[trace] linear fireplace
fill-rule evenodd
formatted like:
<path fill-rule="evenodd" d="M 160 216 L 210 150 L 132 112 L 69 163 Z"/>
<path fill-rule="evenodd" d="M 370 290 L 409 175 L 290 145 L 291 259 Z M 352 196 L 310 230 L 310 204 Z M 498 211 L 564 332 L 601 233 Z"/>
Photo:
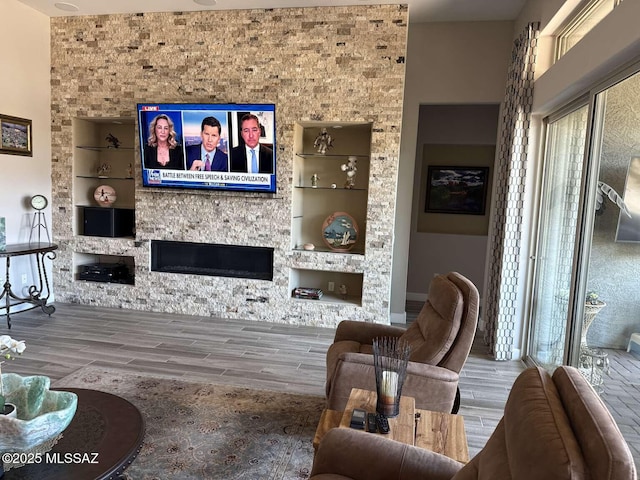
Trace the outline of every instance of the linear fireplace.
<path fill-rule="evenodd" d="M 185 242 L 151 240 L 151 271 L 226 277 L 273 280 L 273 248 Z"/>

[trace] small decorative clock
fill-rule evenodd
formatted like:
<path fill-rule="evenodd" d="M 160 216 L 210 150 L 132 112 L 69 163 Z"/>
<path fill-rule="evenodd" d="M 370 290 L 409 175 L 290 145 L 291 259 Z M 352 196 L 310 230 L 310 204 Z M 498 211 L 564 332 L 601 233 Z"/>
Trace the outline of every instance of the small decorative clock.
<path fill-rule="evenodd" d="M 40 194 L 35 194 L 37 195 L 32 196 L 30 200 L 31 207 L 32 206 L 35 210 L 40 211 L 44 210 L 48 205 L 48 200 L 45 196 Z"/>
<path fill-rule="evenodd" d="M 44 229 L 49 243 L 52 243 L 46 222 L 46 218 L 43 211 L 48 205 L 48 200 L 43 194 L 36 194 L 31 197 L 30 202 L 31 207 L 35 210 L 30 234 L 29 243 L 32 243 L 32 241 L 34 230 L 37 230 L 37 242 L 41 244 L 41 229 Z"/>

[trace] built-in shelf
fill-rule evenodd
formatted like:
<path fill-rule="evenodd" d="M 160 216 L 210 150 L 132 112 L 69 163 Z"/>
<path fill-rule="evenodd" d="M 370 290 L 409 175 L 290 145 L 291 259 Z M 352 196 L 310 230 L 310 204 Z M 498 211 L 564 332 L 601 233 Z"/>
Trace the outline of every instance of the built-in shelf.
<path fill-rule="evenodd" d="M 346 191 L 351 192 L 365 192 L 368 190 L 364 188 L 351 188 L 337 187 L 325 186 L 321 187 L 321 186 L 316 187 L 300 185 L 298 185 L 293 188 L 316 190 Z"/>
<path fill-rule="evenodd" d="M 114 252 L 129 252 L 135 236 L 135 186 L 134 169 L 135 120 L 131 118 L 73 118 L 73 189 L 72 196 L 74 207 L 74 233 L 77 237 L 74 250 L 73 264 L 76 280 L 90 282 L 129 285 L 134 284 L 134 257 L 128 254 L 114 255 Z M 84 273 L 81 278 L 81 273 L 89 265 L 104 264 L 108 267 L 115 265 L 117 271 L 121 271 L 120 265 L 125 265 L 130 273 L 127 277 L 112 278 Z M 104 185 L 112 186 L 116 193 L 116 201 L 109 207 L 99 206 L 94 196 L 96 189 Z M 118 148 L 112 147 L 106 138 L 114 135 L 121 143 Z M 95 237 L 100 237 L 100 241 L 96 243 Z M 94 271 L 99 272 L 100 268 L 96 267 Z"/>
<path fill-rule="evenodd" d="M 109 147 L 94 146 L 86 145 L 79 145 L 75 148 L 80 149 L 94 151 L 103 151 L 116 152 L 121 151 L 129 153 L 135 148 L 131 147 L 117 147 L 119 148 Z"/>
<path fill-rule="evenodd" d="M 349 157 L 355 157 L 359 160 L 369 160 L 369 154 L 331 154 L 309 153 L 296 153 L 297 156 L 303 158 L 331 159 L 336 159 L 340 160 L 345 161 L 349 159 Z"/>
<path fill-rule="evenodd" d="M 353 305 L 360 306 L 361 304 L 361 297 L 353 296 L 348 295 L 345 297 L 331 293 L 326 293 L 322 292 L 324 293 L 321 299 L 316 300 L 314 299 L 309 299 L 292 297 L 292 300 L 302 302 L 322 303 L 333 304 Z"/>
<path fill-rule="evenodd" d="M 292 267 L 290 277 L 289 289 L 292 301 L 356 305 L 361 307 L 362 299 L 363 282 L 364 274 L 359 273 L 293 268 Z M 293 294 L 294 289 L 298 287 L 317 288 L 323 290 L 323 296 L 319 299 L 296 298 Z M 341 284 L 345 286 L 347 290 L 346 296 L 339 293 Z M 333 291 L 329 288 L 333 286 Z"/>
<path fill-rule="evenodd" d="M 74 253 L 75 277 L 76 281 L 80 281 L 94 283 L 104 283 L 126 285 L 135 285 L 135 262 L 133 256 L 117 255 L 110 255 L 76 252 Z"/>
<path fill-rule="evenodd" d="M 299 262 L 290 270 L 289 286 L 291 292 L 297 287 L 320 288 L 324 294 L 320 300 L 292 298 L 294 302 L 312 302 L 361 306 L 364 274 L 360 272 L 353 272 L 353 264 L 348 261 L 349 256 L 365 256 L 372 124 L 366 123 L 340 123 L 338 128 L 328 127 L 323 123 L 307 122 L 295 125 L 292 209 L 291 219 L 292 223 L 291 250 L 296 252 L 295 258 L 300 259 L 303 255 L 304 262 L 314 266 L 299 268 Z M 341 216 L 357 224 L 357 241 L 347 250 L 333 250 L 325 242 L 325 226 Z M 329 154 L 322 154 L 315 151 L 314 143 L 323 128 L 328 128 L 333 139 L 333 145 Z M 353 184 L 347 181 L 346 164 L 355 158 L 357 169 Z M 347 288 L 346 296 L 339 294 L 340 284 Z M 314 250 L 303 249 L 304 244 L 314 244 Z M 328 264 L 332 255 L 339 261 Z"/>
<path fill-rule="evenodd" d="M 337 252 L 327 247 L 323 246 L 317 246 L 312 250 L 307 250 L 300 246 L 297 246 L 292 249 L 295 251 L 302 252 L 310 254 L 319 253 L 328 253 L 337 254 L 339 253 L 344 254 L 346 253 L 350 255 L 356 254 L 356 255 L 360 254 L 361 255 L 365 253 L 361 252 L 355 251 L 343 252 Z"/>
<path fill-rule="evenodd" d="M 132 177 L 124 177 L 110 176 L 88 175 L 76 175 L 76 178 L 96 179 L 103 180 L 130 180 L 128 181 L 136 180 Z"/>

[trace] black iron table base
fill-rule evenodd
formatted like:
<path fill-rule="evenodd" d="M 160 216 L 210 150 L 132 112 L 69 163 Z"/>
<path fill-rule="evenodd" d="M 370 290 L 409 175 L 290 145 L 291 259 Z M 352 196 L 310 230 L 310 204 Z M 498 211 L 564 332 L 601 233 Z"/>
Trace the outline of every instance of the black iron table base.
<path fill-rule="evenodd" d="M 44 265 L 45 258 L 52 261 L 57 257 L 55 251 L 59 246 L 51 243 L 27 243 L 7 245 L 4 250 L 0 250 L 0 258 L 5 256 L 6 262 L 6 274 L 5 281 L 2 292 L 0 295 L 0 303 L 4 298 L 4 305 L 0 306 L 0 311 L 5 310 L 8 328 L 11 329 L 11 308 L 17 305 L 28 304 L 33 306 L 20 311 L 26 311 L 40 307 L 44 313 L 51 315 L 55 310 L 55 306 L 46 304 L 51 294 L 47 272 Z M 10 280 L 11 262 L 11 258 L 26 255 L 35 255 L 38 274 L 37 283 L 28 287 L 28 297 L 23 297 L 13 292 Z"/>

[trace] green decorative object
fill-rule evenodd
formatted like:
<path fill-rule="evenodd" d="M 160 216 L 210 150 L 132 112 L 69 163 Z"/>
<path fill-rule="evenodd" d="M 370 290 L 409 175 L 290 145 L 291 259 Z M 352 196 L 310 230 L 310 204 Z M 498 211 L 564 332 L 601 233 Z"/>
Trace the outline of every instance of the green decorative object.
<path fill-rule="evenodd" d="M 0 414 L 0 453 L 11 452 L 22 452 L 30 450 L 39 445 L 50 442 L 66 429 L 75 414 L 77 406 L 77 395 L 71 392 L 57 391 L 50 390 L 50 378 L 45 376 L 31 376 L 23 377 L 14 373 L 2 374 L 2 382 L 6 401 L 15 405 L 17 409 L 17 418 L 11 418 Z"/>

